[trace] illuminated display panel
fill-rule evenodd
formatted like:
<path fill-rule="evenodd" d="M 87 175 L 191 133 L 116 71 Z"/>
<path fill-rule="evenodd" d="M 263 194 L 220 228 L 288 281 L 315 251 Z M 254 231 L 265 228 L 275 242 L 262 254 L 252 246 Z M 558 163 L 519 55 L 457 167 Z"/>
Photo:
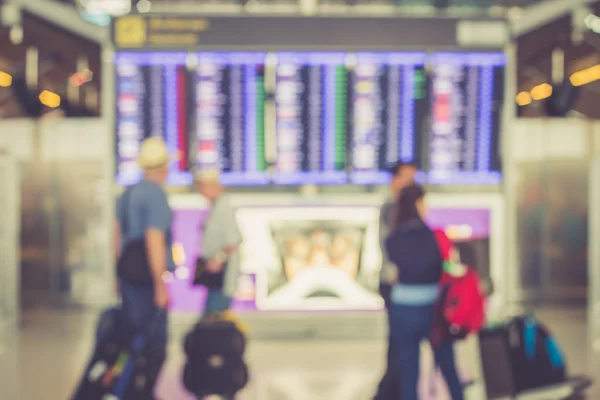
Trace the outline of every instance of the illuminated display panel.
<path fill-rule="evenodd" d="M 433 184 L 499 184 L 502 179 L 498 151 L 501 106 L 503 101 L 505 56 L 501 53 L 439 53 L 432 56 L 431 97 L 431 121 L 428 144 L 428 183 Z"/>
<path fill-rule="evenodd" d="M 222 170 L 223 183 L 227 185 L 265 185 L 340 184 L 347 183 L 375 185 L 388 183 L 387 168 L 397 160 L 411 161 L 424 170 L 423 179 L 432 184 L 496 184 L 502 181 L 498 152 L 500 112 L 502 103 L 505 56 L 501 53 L 438 53 L 428 56 L 424 53 L 363 52 L 353 53 L 329 52 L 276 52 L 275 81 L 275 146 L 277 153 L 275 169 L 270 173 L 265 157 L 265 105 L 267 98 L 265 87 L 265 52 L 205 52 L 196 54 L 192 69 L 189 54 L 178 52 L 124 53 L 116 55 L 117 88 L 117 180 L 124 185 L 135 183 L 142 177 L 135 160 L 142 139 L 153 136 L 163 136 L 173 160 L 169 169 L 169 185 L 189 185 L 192 181 L 190 170 L 215 167 Z M 431 63 L 431 71 L 426 78 L 424 65 Z M 426 119 L 428 123 L 427 135 L 423 135 Z"/>
<path fill-rule="evenodd" d="M 274 183 L 295 185 L 302 184 L 341 184 L 347 181 L 346 165 L 347 87 L 346 53 L 301 52 L 297 53 L 277 53 L 275 102 L 276 110 L 277 163 Z"/>
<path fill-rule="evenodd" d="M 426 53 L 357 53 L 349 87 L 350 109 L 349 127 L 351 146 L 351 164 L 352 168 L 351 179 L 352 183 L 374 185 L 387 184 L 389 180 L 388 168 L 397 161 L 414 162 L 419 168 L 421 163 L 421 153 L 422 133 L 427 111 L 427 97 L 425 69 Z"/>
<path fill-rule="evenodd" d="M 241 272 L 232 307 L 238 311 L 262 310 L 313 311 L 378 310 L 383 309 L 383 301 L 378 293 L 381 259 L 378 237 L 378 222 L 379 208 L 375 206 L 351 206 L 338 203 L 334 206 L 278 206 L 272 205 L 237 207 L 236 215 L 243 240 L 239 255 Z M 206 293 L 205 288 L 190 285 L 195 266 L 195 260 L 201 253 L 198 243 L 202 243 L 202 227 L 208 214 L 207 208 L 179 209 L 175 206 L 173 227 L 174 253 L 177 268 L 169 280 L 172 310 L 180 312 L 197 312 L 203 309 Z M 427 222 L 434 228 L 442 228 L 455 243 L 463 260 L 477 269 L 484 279 L 490 276 L 490 260 L 491 210 L 486 207 L 469 207 L 435 206 L 428 210 Z"/>
<path fill-rule="evenodd" d="M 141 142 L 147 137 L 160 136 L 165 140 L 172 158 L 168 181 L 169 185 L 190 185 L 193 177 L 189 171 L 207 168 L 217 168 L 222 170 L 222 182 L 227 185 L 260 185 L 269 183 L 265 158 L 264 127 L 265 117 L 264 62 L 266 53 L 201 53 L 196 56 L 197 66 L 193 71 L 187 69 L 188 53 L 120 53 L 117 57 L 117 182 L 123 185 L 133 184 L 141 180 L 141 172 L 135 160 L 138 155 Z"/>
<path fill-rule="evenodd" d="M 267 53 L 218 52 L 218 53 L 197 53 L 197 67 L 195 73 L 195 107 L 191 111 L 193 118 L 191 137 L 194 141 L 193 162 L 196 170 L 216 167 L 222 171 L 221 180 L 225 185 L 261 185 L 270 183 L 265 156 L 265 87 L 264 64 Z"/>
<path fill-rule="evenodd" d="M 116 136 L 117 158 L 117 181 L 123 185 L 133 184 L 141 179 L 142 174 L 135 160 L 139 153 L 141 143 L 144 139 L 155 136 L 162 137 L 165 141 L 173 161 L 169 167 L 169 180 L 175 184 L 188 181 L 187 174 L 180 170 L 180 147 L 179 131 L 182 126 L 178 113 L 177 100 L 180 96 L 181 80 L 183 76 L 180 72 L 185 64 L 186 53 L 118 53 L 116 60 L 117 88 Z"/>

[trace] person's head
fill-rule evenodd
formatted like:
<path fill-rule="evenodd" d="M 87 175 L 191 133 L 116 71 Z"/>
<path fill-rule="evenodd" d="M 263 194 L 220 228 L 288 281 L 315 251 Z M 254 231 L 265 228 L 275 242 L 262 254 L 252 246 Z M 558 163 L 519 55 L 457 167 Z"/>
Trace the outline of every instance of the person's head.
<path fill-rule="evenodd" d="M 152 137 L 144 140 L 142 143 L 139 156 L 137 158 L 137 162 L 144 174 L 145 179 L 158 183 L 163 184 L 166 182 L 168 174 L 168 167 L 170 159 L 165 143 L 162 139 L 156 137 Z"/>
<path fill-rule="evenodd" d="M 211 202 L 213 202 L 217 200 L 223 192 L 223 187 L 220 182 L 220 175 L 219 171 L 215 170 L 206 170 L 196 173 L 196 182 L 199 193 L 206 198 Z"/>
<path fill-rule="evenodd" d="M 425 219 L 426 210 L 424 201 L 425 191 L 420 185 L 412 184 L 405 187 L 401 190 L 395 205 L 395 209 L 392 215 L 393 220 L 391 222 L 394 229 L 399 227 L 405 223 L 417 219 Z"/>
<path fill-rule="evenodd" d="M 397 197 L 402 189 L 407 186 L 415 183 L 415 176 L 417 172 L 416 166 L 412 163 L 407 163 L 399 161 L 394 165 L 389 170 L 392 175 L 390 186 L 391 191 L 394 197 Z"/>

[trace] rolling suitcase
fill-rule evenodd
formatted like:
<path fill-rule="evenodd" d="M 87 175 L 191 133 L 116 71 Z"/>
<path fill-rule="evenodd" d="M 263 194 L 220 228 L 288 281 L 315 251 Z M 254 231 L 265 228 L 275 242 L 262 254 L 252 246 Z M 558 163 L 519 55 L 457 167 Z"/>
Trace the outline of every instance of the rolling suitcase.
<path fill-rule="evenodd" d="M 243 357 L 246 346 L 246 338 L 238 326 L 235 321 L 222 319 L 217 316 L 198 322 L 186 337 L 184 343 L 184 351 L 188 358 L 193 360 L 206 358 L 214 355 L 218 355 L 227 358 L 239 358 Z"/>
<path fill-rule="evenodd" d="M 237 393 L 245 387 L 249 379 L 249 374 L 247 366 L 242 358 L 228 359 L 217 356 L 212 357 L 194 362 L 188 361 L 184 369 L 184 374 L 183 379 L 184 385 L 187 390 L 200 398 L 211 395 L 216 395 L 228 398 L 232 398 Z"/>
<path fill-rule="evenodd" d="M 248 369 L 243 359 L 246 346 L 246 338 L 239 323 L 227 313 L 213 315 L 198 322 L 186 336 L 184 342 L 184 351 L 187 356 L 187 363 L 184 370 L 183 383 L 187 390 L 200 398 L 209 395 L 217 395 L 231 398 L 247 384 L 249 377 Z"/>
<path fill-rule="evenodd" d="M 147 331 L 135 334 L 126 331 L 123 326 L 120 309 L 109 309 L 103 313 L 98 324 L 96 336 L 97 341 L 92 358 L 87 367 L 81 382 L 72 398 L 74 400 L 147 400 L 152 399 L 152 391 L 165 357 L 164 351 L 154 345 L 154 320 Z M 156 322 L 165 316 L 165 312 L 160 312 L 155 318 Z"/>
<path fill-rule="evenodd" d="M 482 371 L 488 400 L 501 399 L 532 399 L 555 400 L 569 399 L 580 394 L 591 385 L 591 380 L 586 377 L 569 377 L 567 371 L 566 360 L 557 342 L 546 327 L 541 324 L 532 316 L 521 316 L 510 319 L 507 323 L 495 327 L 483 329 L 479 335 L 479 345 L 481 357 Z"/>

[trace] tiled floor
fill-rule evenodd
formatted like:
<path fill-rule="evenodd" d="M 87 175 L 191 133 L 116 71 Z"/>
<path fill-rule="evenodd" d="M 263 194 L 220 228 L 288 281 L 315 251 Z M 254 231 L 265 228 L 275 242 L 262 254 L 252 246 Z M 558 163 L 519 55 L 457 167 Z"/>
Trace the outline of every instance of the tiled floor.
<path fill-rule="evenodd" d="M 282 339 L 266 339 L 266 334 L 259 339 L 251 340 L 247 354 L 252 376 L 251 382 L 237 398 L 244 400 L 366 400 L 371 398 L 383 368 L 384 341 L 376 338 L 348 339 Z M 91 349 L 91 340 L 95 322 L 94 314 L 72 311 L 38 311 L 25 314 L 20 329 L 0 329 L 0 400 L 67 400 L 77 381 Z M 590 353 L 586 346 L 585 312 L 581 310 L 539 312 L 543 320 L 549 323 L 568 355 L 572 373 L 590 373 Z M 159 386 L 159 397 L 165 400 L 194 400 L 183 389 L 179 378 L 183 362 L 179 337 L 186 327 L 179 323 L 173 328 L 169 362 Z M 463 373 L 473 375 L 472 352 L 467 347 L 460 350 Z M 484 400 L 476 386 L 469 393 L 470 400 Z M 431 386 L 425 378 L 423 385 L 424 393 L 430 393 Z M 421 367 L 425 373 L 432 371 L 426 363 Z M 382 327 L 369 327 L 381 331 Z M 444 399 L 438 394 L 435 399 Z"/>

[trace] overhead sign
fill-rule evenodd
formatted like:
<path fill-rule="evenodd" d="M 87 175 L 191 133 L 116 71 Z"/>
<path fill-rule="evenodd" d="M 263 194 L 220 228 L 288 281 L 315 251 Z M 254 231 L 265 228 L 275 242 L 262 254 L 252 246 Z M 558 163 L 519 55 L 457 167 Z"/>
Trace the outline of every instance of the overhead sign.
<path fill-rule="evenodd" d="M 116 20 L 114 26 L 114 38 L 115 44 L 119 47 L 129 48 L 152 47 L 177 46 L 194 46 L 200 43 L 200 33 L 206 31 L 209 25 L 208 20 L 204 18 L 157 17 L 146 18 L 142 16 L 128 16 Z"/>
<path fill-rule="evenodd" d="M 349 51 L 364 49 L 398 50 L 415 49 L 463 49 L 471 47 L 498 49 L 506 44 L 500 40 L 489 40 L 485 43 L 464 44 L 464 25 L 459 38 L 459 25 L 466 20 L 457 18 L 344 17 L 258 16 L 190 16 L 182 15 L 172 16 L 145 14 L 124 16 L 113 20 L 113 39 L 117 48 L 127 49 L 186 50 L 209 48 L 218 49 L 247 48 L 258 48 L 272 50 L 285 50 L 305 48 L 311 50 L 327 47 Z M 502 19 L 487 18 L 478 20 L 482 22 L 490 21 L 500 25 L 507 23 Z"/>
<path fill-rule="evenodd" d="M 78 6 L 86 12 L 90 14 L 103 14 L 115 17 L 127 15 L 131 12 L 131 0 L 78 0 Z"/>

